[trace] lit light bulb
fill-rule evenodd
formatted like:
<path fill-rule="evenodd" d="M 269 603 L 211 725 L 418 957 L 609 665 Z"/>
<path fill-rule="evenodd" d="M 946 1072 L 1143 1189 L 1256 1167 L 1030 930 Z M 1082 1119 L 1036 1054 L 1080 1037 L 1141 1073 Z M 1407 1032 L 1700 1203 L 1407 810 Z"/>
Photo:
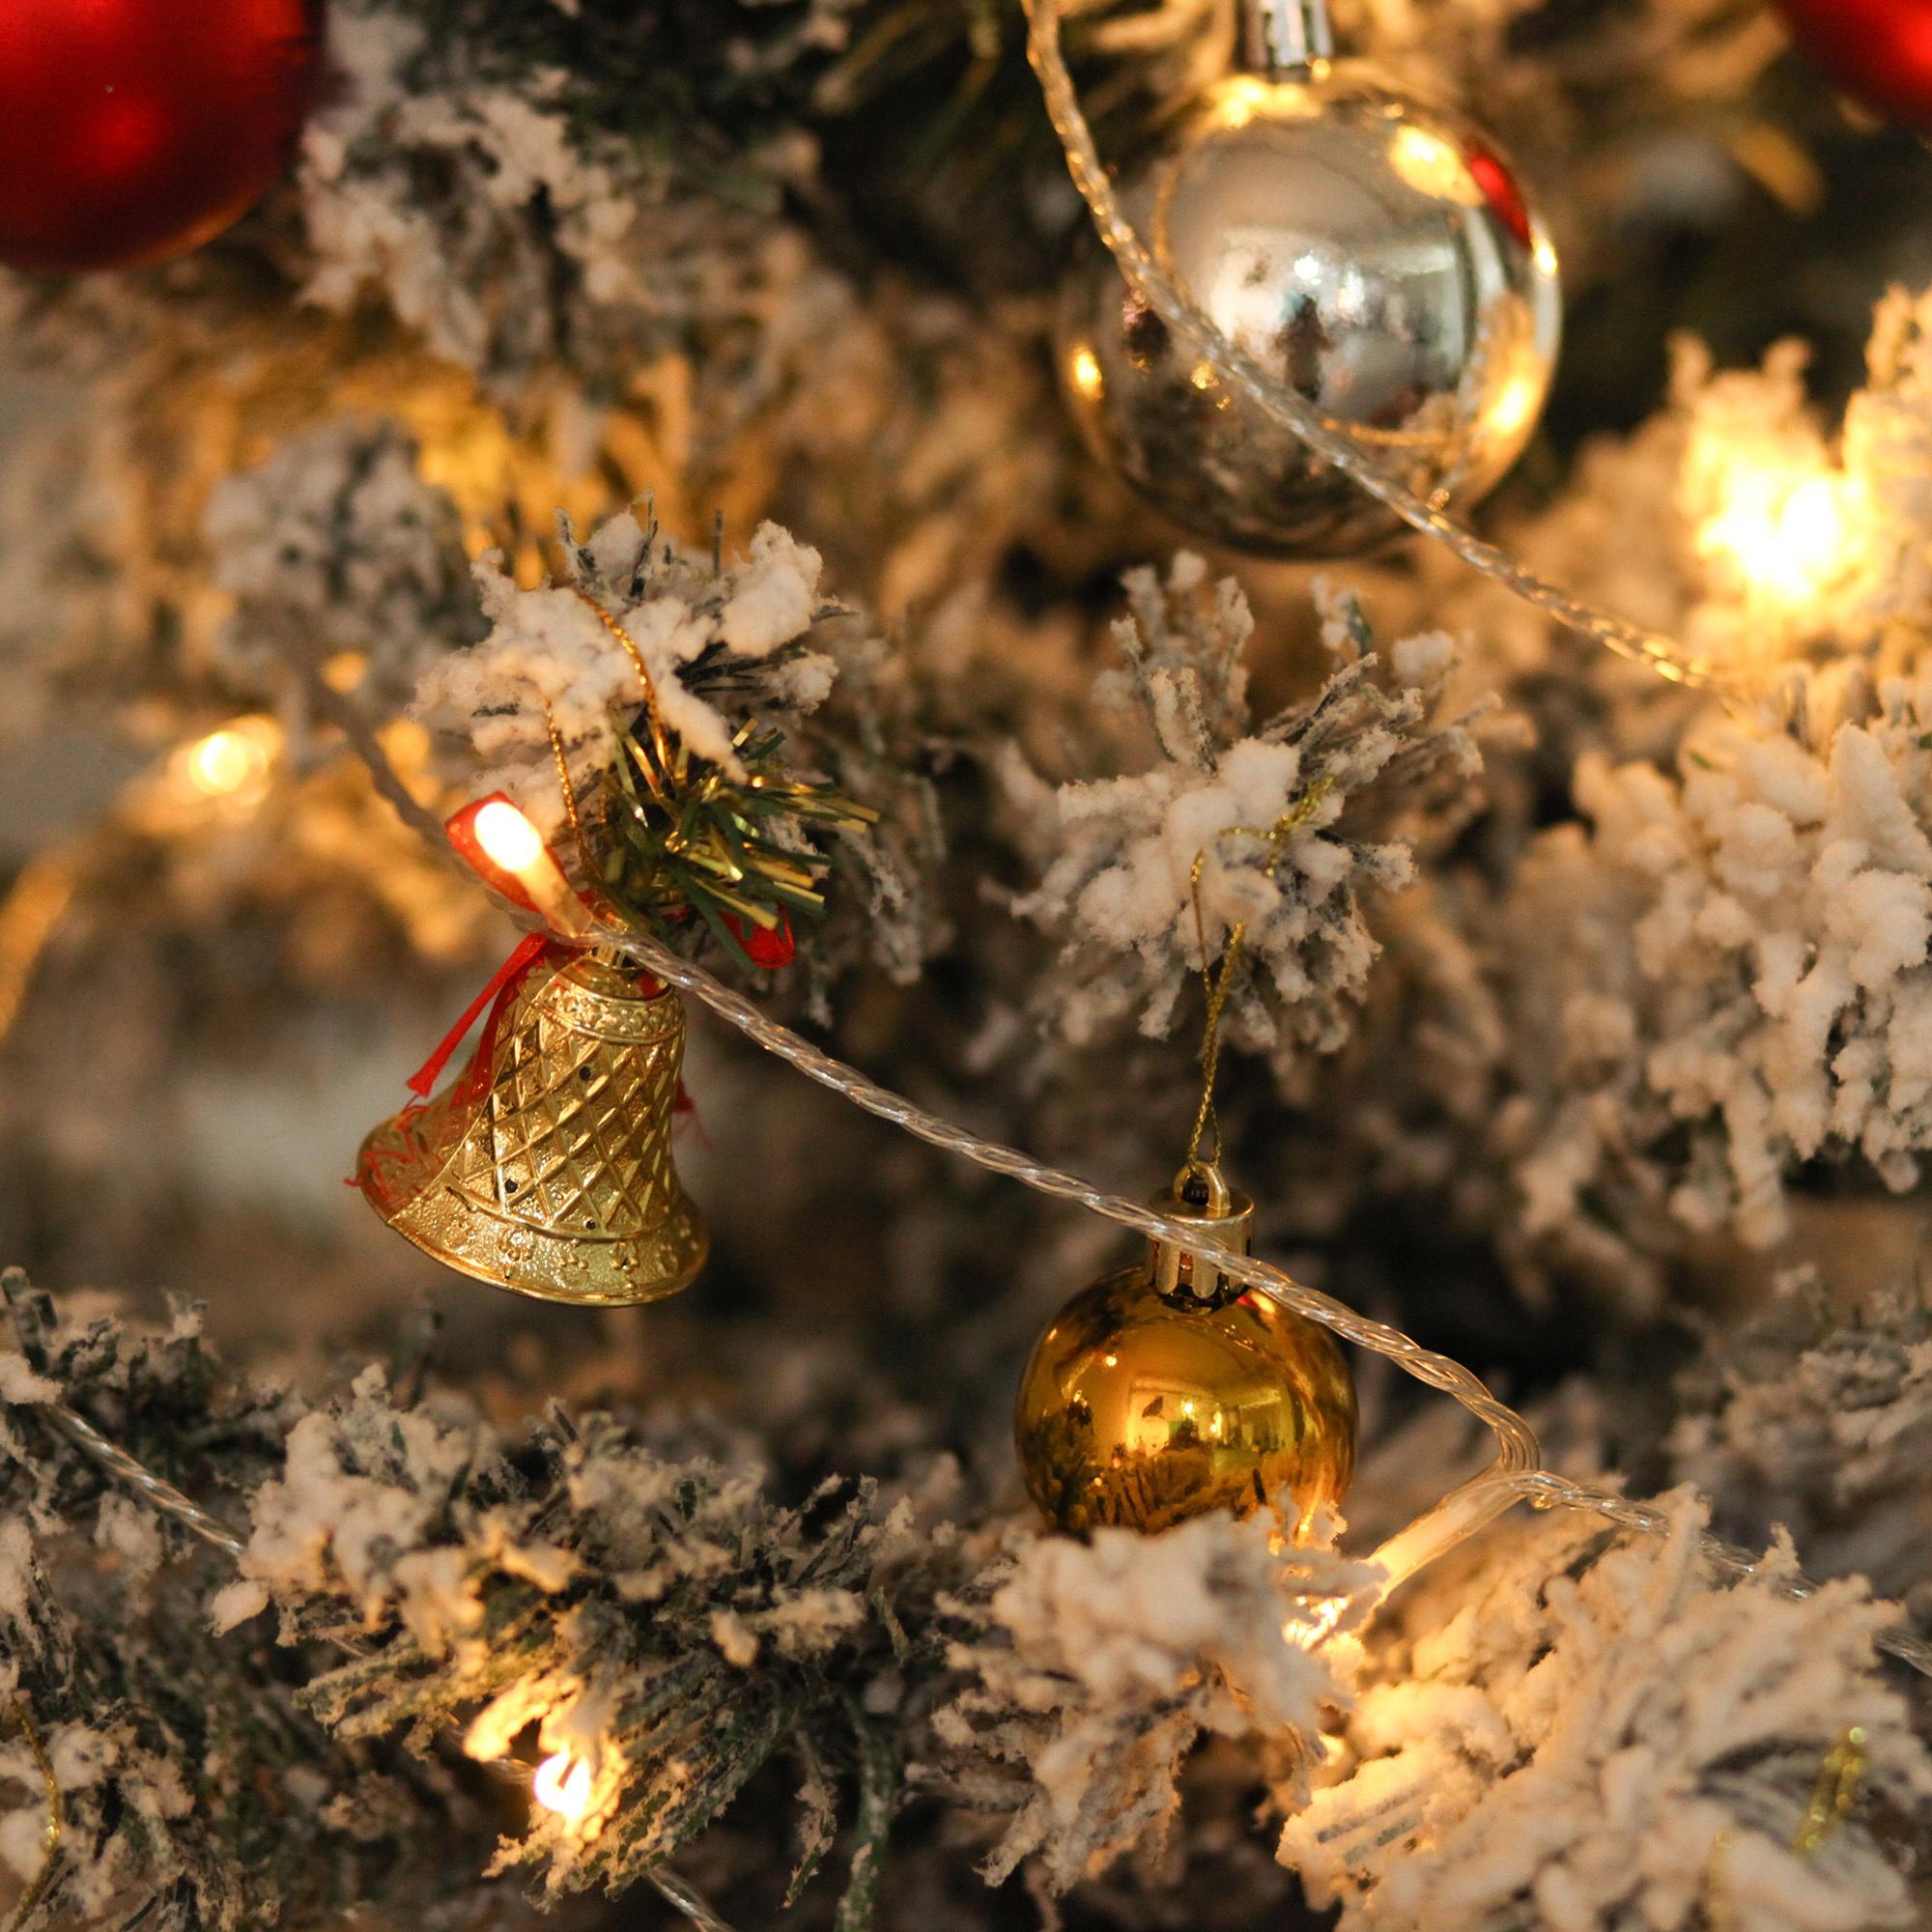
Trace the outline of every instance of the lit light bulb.
<path fill-rule="evenodd" d="M 478 842 L 487 857 L 499 867 L 520 876 L 545 856 L 544 842 L 532 821 L 521 810 L 506 800 L 497 799 L 483 804 L 474 816 L 473 829 Z"/>
<path fill-rule="evenodd" d="M 1069 360 L 1069 380 L 1076 393 L 1090 400 L 1097 398 L 1104 389 L 1104 376 L 1096 356 L 1089 347 L 1081 346 L 1074 350 Z"/>
<path fill-rule="evenodd" d="M 581 1820 L 589 1806 L 593 1781 L 590 1763 L 566 1750 L 560 1750 L 546 1758 L 536 1769 L 532 1776 L 532 1795 L 538 1804 L 573 1824 Z"/>
<path fill-rule="evenodd" d="M 1822 582 L 1841 560 L 1851 528 L 1843 495 L 1830 476 L 1817 476 L 1800 485 L 1789 497 L 1778 519 L 1779 541 L 1794 572 L 1808 583 Z"/>
<path fill-rule="evenodd" d="M 1348 1598 L 1332 1596 L 1314 1605 L 1307 1619 L 1291 1619 L 1285 1622 L 1282 1634 L 1285 1641 L 1297 1647 L 1312 1650 L 1320 1647 L 1334 1634 L 1348 1605 Z"/>
<path fill-rule="evenodd" d="M 448 829 L 460 851 L 488 878 L 493 870 L 500 876 L 491 881 L 501 889 L 504 877 L 515 881 L 526 902 L 560 935 L 581 941 L 594 932 L 595 923 L 529 817 L 500 794 L 465 809 L 448 821 Z"/>
<path fill-rule="evenodd" d="M 206 799 L 225 799 L 257 794 L 263 789 L 280 737 L 276 726 L 268 719 L 246 718 L 216 729 L 184 749 L 177 767 L 189 789 Z"/>
<path fill-rule="evenodd" d="M 1813 600 L 1845 566 L 1853 535 L 1853 520 L 1844 480 L 1831 472 L 1798 472 L 1740 465 L 1724 479 L 1719 507 L 1698 531 L 1697 547 L 1703 554 L 1728 559 L 1750 589 L 1783 604 L 1798 605 Z"/>

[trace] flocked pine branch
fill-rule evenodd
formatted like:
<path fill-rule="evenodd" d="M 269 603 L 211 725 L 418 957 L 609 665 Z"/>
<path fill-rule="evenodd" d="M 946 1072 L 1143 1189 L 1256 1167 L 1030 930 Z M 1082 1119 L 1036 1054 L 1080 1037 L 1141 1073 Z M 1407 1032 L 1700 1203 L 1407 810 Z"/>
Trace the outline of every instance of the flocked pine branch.
<path fill-rule="evenodd" d="M 64 1312 L 13 1270 L 1 1279 L 17 1351 L 0 1357 L 7 1408 L 1 1429 L 0 1663 L 8 1691 L 0 1854 L 24 1884 L 42 1871 L 48 1797 L 28 1739 L 41 1740 L 59 1784 L 64 1821 L 32 1923 L 40 1927 L 126 1923 L 128 1914 L 165 1932 L 223 1932 L 340 1915 L 379 1890 L 404 1910 L 460 1896 L 447 1858 L 413 1855 L 399 1819 L 480 1857 L 488 1842 L 479 1809 L 435 1761 L 372 1751 L 332 1737 L 299 1708 L 299 1691 L 316 1656 L 209 1633 L 204 1598 L 222 1578 L 224 1561 L 120 1488 L 36 1412 L 50 1402 L 74 1406 L 156 1472 L 231 1510 L 278 1463 L 282 1436 L 299 1407 L 286 1395 L 235 1380 L 201 1348 L 197 1316 L 182 1309 L 169 1328 L 136 1332 L 96 1308 Z"/>
<path fill-rule="evenodd" d="M 1150 570 L 1127 576 L 1130 613 L 1114 627 L 1124 668 L 1102 673 L 1095 696 L 1139 724 L 1144 741 L 1124 753 L 1145 768 L 1069 781 L 1055 791 L 1015 755 L 1003 767 L 1023 838 L 1035 848 L 1041 876 L 1015 909 L 1060 942 L 1059 962 L 1039 993 L 1057 1027 L 1077 1042 L 1100 1039 L 1130 1023 L 1147 1035 L 1166 1035 L 1181 996 L 1218 957 L 1236 923 L 1247 933 L 1229 1006 L 1230 1043 L 1291 1060 L 1298 1046 L 1332 1051 L 1348 1037 L 1348 1008 L 1362 997 L 1379 946 L 1369 922 L 1370 902 L 1413 881 L 1415 848 L 1470 808 L 1470 786 L 1482 767 L 1474 718 L 1437 718 L 1452 653 L 1448 638 L 1432 634 L 1398 642 L 1383 669 L 1358 602 L 1339 594 L 1327 605 L 1325 638 L 1336 667 L 1318 692 L 1264 720 L 1251 717 L 1245 654 L 1254 620 L 1235 581 L 1210 584 L 1201 559 L 1182 554 L 1163 585 Z"/>
<path fill-rule="evenodd" d="M 1415 1896 L 1463 1914 L 1521 1897 L 1597 1896 L 1600 1916 L 1642 1883 L 1670 1888 L 1719 1840 L 1736 1848 L 1726 1884 L 1776 1884 L 1785 1927 L 1900 1922 L 1898 1855 L 1932 1805 L 1932 1764 L 1874 1664 L 1871 1636 L 1890 1612 L 1846 1581 L 1798 1602 L 1781 1593 L 1788 1554 L 1749 1584 L 1721 1588 L 1697 1556 L 1689 1505 L 1673 1542 L 1624 1547 L 1582 1519 L 1492 1535 L 1409 1592 L 1394 1624 L 1311 1646 L 1320 1599 L 1362 1582 L 1362 1570 L 1322 1549 L 1277 1549 L 1264 1521 L 1206 1518 L 1154 1537 L 1109 1529 L 1084 1546 L 1009 1523 L 949 1524 L 950 1484 L 835 1481 L 789 1506 L 769 1497 L 758 1471 L 674 1452 L 618 1415 L 551 1416 L 507 1436 L 456 1398 L 401 1395 L 376 1367 L 321 1407 L 246 1389 L 203 1352 L 187 1319 L 158 1336 L 63 1311 L 14 1274 L 7 1287 L 19 1350 L 6 1363 L 14 1578 L 6 1653 L 70 1802 L 54 1923 L 79 1922 L 144 1886 L 172 1932 L 229 1932 L 317 1900 L 463 1885 L 450 1863 L 533 1868 L 545 1893 L 624 1889 L 718 1825 L 769 1765 L 797 1791 L 793 1886 L 808 1885 L 842 1838 L 845 1929 L 859 1932 L 883 1895 L 895 1816 L 909 1798 L 953 1806 L 998 1879 L 1027 1860 L 1055 1889 L 1135 1864 L 1151 1880 L 1202 1735 L 1246 1750 L 1289 1827 L 1283 1854 L 1347 1903 L 1350 1927 L 1394 1925 Z M 173 1536 L 35 1410 L 58 1402 L 228 1502 L 250 1530 L 232 1581 L 200 1562 L 161 1565 Z M 469 1772 L 435 1746 L 456 1726 L 471 1757 L 560 1753 L 586 1776 L 577 1814 L 533 1809 L 489 1858 Z M 1806 1821 L 1806 1793 L 1842 1735 L 1858 1731 L 1857 1786 L 1814 1843 L 1765 1862 Z M 17 1749 L 0 1844 L 24 1871 L 45 1802 Z M 90 1506 L 115 1561 L 89 1553 Z"/>
<path fill-rule="evenodd" d="M 1089 1554 L 1017 1525 L 955 1526 L 942 1512 L 955 1486 L 833 1479 L 790 1506 L 768 1496 L 760 1470 L 668 1452 L 618 1415 L 551 1416 L 507 1438 L 459 1398 L 399 1394 L 379 1367 L 322 1407 L 238 1382 L 203 1350 L 190 1316 L 154 1336 L 100 1314 L 71 1318 L 14 1272 L 6 1279 L 19 1353 L 4 1355 L 14 1508 L 47 1526 L 98 1517 L 118 1581 L 102 1582 L 85 1538 L 63 1545 L 58 1598 L 35 1570 L 28 1543 L 9 1654 L 57 1762 L 106 1723 L 108 1777 L 75 1770 L 56 1900 L 84 1919 L 125 1889 L 154 1889 L 172 1932 L 230 1932 L 335 1885 L 344 1904 L 380 1883 L 385 1897 L 450 1881 L 449 1831 L 478 1875 L 530 1866 L 548 1896 L 594 1888 L 618 1893 L 701 1837 L 769 1768 L 797 1790 L 793 1891 L 809 1884 L 838 1842 L 847 1868 L 838 1923 L 859 1932 L 876 1906 L 895 1817 L 915 1794 L 1016 1816 L 996 1870 L 1037 1853 L 1063 1885 L 1157 1840 L 1175 1812 L 1187 1747 L 1203 1729 L 1291 1744 L 1340 1683 L 1280 1632 L 1357 1573 L 1323 1552 L 1276 1552 L 1257 1526 L 1211 1518 L 1172 1540 L 1110 1533 Z M 235 1570 L 218 1564 L 34 1411 L 53 1403 L 71 1409 L 179 1486 L 194 1485 L 249 1531 Z M 452 1732 L 473 1759 L 564 1753 L 590 1776 L 579 1816 L 533 1807 L 491 1858 L 479 1832 L 478 1778 L 446 1751 Z M 0 1833 L 26 1871 L 45 1798 L 15 1752 L 11 1810 Z M 429 1809 L 440 1811 L 433 1873 L 417 1867 Z M 258 1833 L 289 1833 L 273 1859 L 257 1854 Z M 1076 1765 L 1085 1798 L 1068 1805 L 1064 1779 Z"/>

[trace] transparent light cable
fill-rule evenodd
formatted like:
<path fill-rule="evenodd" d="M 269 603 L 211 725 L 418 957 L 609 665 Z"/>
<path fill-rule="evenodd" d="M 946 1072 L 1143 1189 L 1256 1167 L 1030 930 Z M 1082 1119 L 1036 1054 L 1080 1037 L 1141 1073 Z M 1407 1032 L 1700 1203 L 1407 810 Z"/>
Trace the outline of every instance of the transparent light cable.
<path fill-rule="evenodd" d="M 227 1556 L 240 1559 L 246 1542 L 223 1521 L 122 1448 L 80 1413 L 64 1404 L 37 1404 L 31 1411 L 82 1452 L 126 1491 Z M 658 1892 L 701 1932 L 734 1932 L 701 1895 L 675 1872 L 654 1869 L 644 1875 Z M 531 1768 L 517 1759 L 503 1757 L 484 1767 L 507 1781 L 528 1788 Z M 331 1640 L 352 1658 L 369 1655 L 367 1647 L 351 1638 L 338 1636 Z M 461 1750 L 463 1741 L 451 1731 L 449 1740 Z"/>
<path fill-rule="evenodd" d="M 1300 1282 L 1256 1256 L 1216 1252 L 1216 1269 L 1353 1344 L 1382 1356 L 1414 1378 L 1452 1397 L 1497 1437 L 1497 1459 L 1488 1471 L 1458 1489 L 1376 1552 L 1388 1574 L 1382 1594 L 1520 1501 L 1589 1510 L 1623 1528 L 1653 1536 L 1668 1533 L 1664 1513 L 1546 1469 L 1532 1427 L 1464 1365 Z M 819 1048 L 636 924 L 605 921 L 598 939 L 668 984 L 689 995 L 749 1039 L 857 1107 L 931 1146 L 1051 1198 L 1069 1202 L 1139 1234 L 1187 1248 L 1199 1242 L 1199 1227 L 972 1132 L 928 1111 Z M 348 701 L 316 681 L 318 701 L 341 722 L 380 792 L 441 857 L 480 884 L 450 849 L 441 822 L 411 793 L 375 734 Z M 1883 1649 L 1932 1676 L 1932 1647 L 1906 1629 L 1890 1628 L 1878 1638 Z M 1754 1573 L 1754 1558 L 1707 1533 L 1703 1548 L 1716 1566 L 1735 1577 Z M 1816 1585 L 1794 1578 L 1791 1593 L 1807 1595 Z M 522 923 L 528 916 L 509 907 Z"/>

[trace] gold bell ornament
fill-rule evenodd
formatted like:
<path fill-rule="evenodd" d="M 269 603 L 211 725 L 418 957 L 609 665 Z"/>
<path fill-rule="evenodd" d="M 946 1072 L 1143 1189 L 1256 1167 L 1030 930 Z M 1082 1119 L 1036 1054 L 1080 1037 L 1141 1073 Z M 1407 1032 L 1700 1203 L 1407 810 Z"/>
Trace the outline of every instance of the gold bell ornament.
<path fill-rule="evenodd" d="M 676 993 L 640 978 L 623 955 L 585 943 L 594 928 L 532 825 L 505 800 L 491 800 L 451 821 L 451 838 L 485 876 L 545 917 L 554 931 L 527 936 L 411 1084 L 424 1097 L 477 1015 L 488 1009 L 479 1041 L 463 1073 L 441 1094 L 407 1107 L 368 1134 L 358 1158 L 355 1180 L 384 1221 L 424 1251 L 468 1275 L 543 1299 L 595 1306 L 637 1304 L 668 1296 L 691 1283 L 709 1251 L 707 1232 L 675 1169 L 670 1137 L 680 1102 L 685 1022 Z"/>
<path fill-rule="evenodd" d="M 1105 1524 L 1154 1532 L 1208 1511 L 1273 1509 L 1290 1535 L 1301 1534 L 1318 1505 L 1340 1503 L 1353 1469 L 1357 1414 L 1352 1379 L 1341 1350 L 1326 1330 L 1227 1278 L 1213 1264 L 1216 1249 L 1246 1254 L 1255 1210 L 1251 1199 L 1230 1188 L 1213 1162 L 1192 1158 L 1156 1208 L 1201 1230 L 1199 1249 L 1154 1240 L 1143 1262 L 1093 1283 L 1065 1304 L 1037 1343 L 1021 1378 L 1016 1416 L 1016 1445 L 1030 1496 L 1054 1526 L 1076 1535 Z"/>

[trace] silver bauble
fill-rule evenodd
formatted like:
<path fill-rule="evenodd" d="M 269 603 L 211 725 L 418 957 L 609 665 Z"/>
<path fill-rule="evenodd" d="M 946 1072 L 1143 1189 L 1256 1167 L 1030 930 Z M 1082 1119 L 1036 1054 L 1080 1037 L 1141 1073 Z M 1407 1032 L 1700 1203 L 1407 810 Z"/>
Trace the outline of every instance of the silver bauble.
<path fill-rule="evenodd" d="M 1116 183 L 1122 212 L 1174 281 L 1267 373 L 1356 435 L 1383 469 L 1439 506 L 1471 504 L 1501 477 L 1532 436 L 1552 373 L 1561 319 L 1555 254 L 1507 161 L 1460 118 L 1403 94 L 1364 65 L 1318 63 L 1284 79 L 1231 76 L 1179 117 L 1156 148 Z M 1236 548 L 1277 556 L 1339 555 L 1368 548 L 1403 526 L 1393 513 L 1307 450 L 1293 434 L 1222 384 L 1201 350 L 1134 296 L 1095 240 L 1064 289 L 1057 350 L 1062 381 L 1087 440 L 1146 498 L 1188 529 Z"/>

